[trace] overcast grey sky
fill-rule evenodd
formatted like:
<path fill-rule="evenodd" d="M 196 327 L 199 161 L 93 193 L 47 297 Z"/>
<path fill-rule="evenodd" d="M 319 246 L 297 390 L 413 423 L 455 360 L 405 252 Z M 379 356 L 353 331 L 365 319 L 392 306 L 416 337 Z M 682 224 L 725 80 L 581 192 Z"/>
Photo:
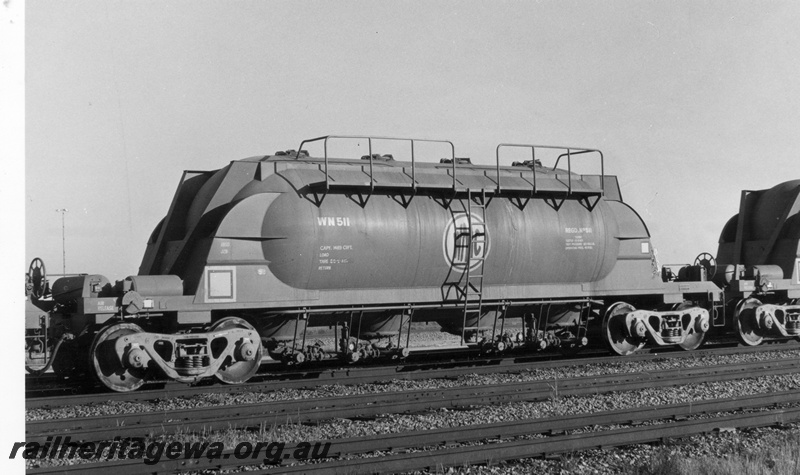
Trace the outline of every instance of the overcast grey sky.
<path fill-rule="evenodd" d="M 149 233 L 166 212 L 183 169 L 217 169 L 232 160 L 296 147 L 302 139 L 327 134 L 367 134 L 450 139 L 459 155 L 480 163 L 494 163 L 494 147 L 501 142 L 548 143 L 601 148 L 606 155 L 606 172 L 619 176 L 624 198 L 642 215 L 650 229 L 662 263 L 691 261 L 701 250 L 715 253 L 719 229 L 738 209 L 739 190 L 765 188 L 800 175 L 800 27 L 800 2 L 667 1 L 419 2 L 140 1 L 37 1 L 26 4 L 26 260 L 42 256 L 51 272 L 61 272 L 61 220 L 56 208 L 66 208 L 67 272 L 103 273 L 113 281 L 137 272 Z"/>

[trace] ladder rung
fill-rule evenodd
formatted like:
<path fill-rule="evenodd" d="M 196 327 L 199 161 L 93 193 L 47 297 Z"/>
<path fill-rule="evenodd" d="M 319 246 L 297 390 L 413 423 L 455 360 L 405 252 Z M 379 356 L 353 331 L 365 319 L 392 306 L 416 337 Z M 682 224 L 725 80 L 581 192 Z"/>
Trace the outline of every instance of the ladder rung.
<path fill-rule="evenodd" d="M 453 248 L 461 250 L 468 248 L 472 249 L 475 244 L 486 245 L 487 227 L 485 222 L 486 194 L 484 189 L 481 193 L 475 193 L 467 188 L 467 226 L 456 227 L 456 241 Z M 468 263 L 478 263 L 477 270 L 482 273 L 471 273 L 469 268 L 465 269 L 459 282 L 464 282 L 464 286 L 457 285 L 458 293 L 464 303 L 464 319 L 469 314 L 482 314 L 482 306 L 483 266 L 486 260 L 485 256 L 477 257 L 470 257 Z M 482 222 L 473 219 L 472 212 L 474 208 L 483 218 Z M 480 327 L 467 327 L 463 330 L 476 330 Z M 468 305 L 477 303 L 477 307 L 468 309 Z M 473 197 L 479 198 L 474 201 Z"/>

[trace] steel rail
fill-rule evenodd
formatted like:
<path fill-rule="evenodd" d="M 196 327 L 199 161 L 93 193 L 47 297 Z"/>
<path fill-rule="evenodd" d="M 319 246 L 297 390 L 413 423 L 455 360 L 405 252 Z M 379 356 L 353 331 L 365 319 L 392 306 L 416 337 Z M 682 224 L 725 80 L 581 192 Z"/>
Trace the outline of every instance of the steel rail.
<path fill-rule="evenodd" d="M 26 397 L 26 408 L 30 409 L 88 404 L 112 401 L 143 401 L 217 393 L 263 392 L 278 389 L 290 389 L 311 388 L 327 384 L 353 385 L 391 380 L 406 380 L 433 379 L 470 374 L 515 373 L 536 369 L 545 369 L 588 364 L 601 364 L 648 361 L 661 358 L 668 353 L 670 358 L 679 359 L 796 350 L 799 345 L 792 342 L 780 346 L 770 345 L 743 348 L 739 347 L 710 348 L 689 352 L 665 348 L 645 353 L 622 357 L 618 356 L 596 357 L 597 353 L 588 352 L 566 360 L 559 354 L 514 355 L 479 359 L 461 359 L 422 363 L 411 361 L 402 364 L 375 366 L 327 366 L 258 375 L 250 382 L 239 385 L 212 384 L 192 386 L 173 382 L 160 389 L 146 389 L 124 393 L 109 392 L 104 388 L 92 388 L 87 392 L 75 394 L 75 387 L 64 388 L 70 393 L 52 396 Z M 57 390 L 51 387 L 48 392 Z"/>
<path fill-rule="evenodd" d="M 499 460 L 547 455 L 603 447 L 633 444 L 701 433 L 725 427 L 748 427 L 790 422 L 800 420 L 800 408 L 782 409 L 751 414 L 740 414 L 696 421 L 675 422 L 630 429 L 615 429 L 568 435 L 553 435 L 583 428 L 682 418 L 718 412 L 729 412 L 765 408 L 770 406 L 800 404 L 800 391 L 784 391 L 737 398 L 720 399 L 661 406 L 651 406 L 584 414 L 405 432 L 344 439 L 333 439 L 319 442 L 332 444 L 328 458 L 420 447 L 433 447 L 541 434 L 550 435 L 545 438 L 475 445 L 405 454 L 279 467 L 247 473 L 311 473 L 323 471 L 327 473 L 354 473 L 428 469 L 467 463 L 490 463 Z M 218 460 L 209 458 L 164 460 L 144 469 L 152 473 L 174 472 L 180 470 L 208 470 L 260 464 L 260 459 L 239 459 L 228 449 Z M 142 459 L 134 459 L 59 467 L 50 467 L 28 470 L 29 474 L 39 475 L 79 471 L 86 474 L 113 472 L 118 475 L 142 473 Z M 292 453 L 298 448 L 296 444 L 286 444 L 282 453 Z"/>
<path fill-rule="evenodd" d="M 792 408 L 723 417 L 662 424 L 657 425 L 551 437 L 544 439 L 526 439 L 502 443 L 460 447 L 435 451 L 384 456 L 379 458 L 366 458 L 322 464 L 308 464 L 247 472 L 254 474 L 283 473 L 324 473 L 328 474 L 387 473 L 428 469 L 435 470 L 443 467 L 460 466 L 467 464 L 490 464 L 499 460 L 510 460 L 608 447 L 640 444 L 712 432 L 724 428 L 740 428 L 759 427 L 800 421 L 800 408 Z"/>
<path fill-rule="evenodd" d="M 216 430 L 234 427 L 252 427 L 265 423 L 274 424 L 310 422 L 334 418 L 369 417 L 385 413 L 413 413 L 437 408 L 508 403 L 518 401 L 539 401 L 558 396 L 595 394 L 716 381 L 721 381 L 751 377 L 756 371 L 758 376 L 788 374 L 800 371 L 800 361 L 783 359 L 770 361 L 662 371 L 656 374 L 634 373 L 542 381 L 527 381 L 499 385 L 463 386 L 441 389 L 406 391 L 258 403 L 232 406 L 214 406 L 188 409 L 129 414 L 32 421 L 26 423 L 26 441 L 44 443 L 48 437 L 68 434 L 75 440 L 94 441 L 109 440 L 118 435 L 121 426 L 128 437 L 155 435 L 179 430 L 186 431 Z"/>
<path fill-rule="evenodd" d="M 415 362 L 411 361 L 399 364 L 375 366 L 355 366 L 323 365 L 290 371 L 281 371 L 257 375 L 247 383 L 236 385 L 225 385 L 210 381 L 205 385 L 189 385 L 168 381 L 163 389 L 146 389 L 124 393 L 109 392 L 105 387 L 90 388 L 91 392 L 26 398 L 27 409 L 67 406 L 113 401 L 142 401 L 216 393 L 264 392 L 279 389 L 295 389 L 312 388 L 328 384 L 352 385 L 392 380 L 405 380 L 450 378 L 465 374 L 515 373 L 537 368 L 549 368 L 581 364 L 597 353 L 589 353 L 567 360 L 553 354 L 495 357 L 479 359 L 450 359 L 442 361 Z M 51 387 L 46 389 L 51 392 L 57 390 Z M 75 388 L 67 387 L 69 391 Z"/>

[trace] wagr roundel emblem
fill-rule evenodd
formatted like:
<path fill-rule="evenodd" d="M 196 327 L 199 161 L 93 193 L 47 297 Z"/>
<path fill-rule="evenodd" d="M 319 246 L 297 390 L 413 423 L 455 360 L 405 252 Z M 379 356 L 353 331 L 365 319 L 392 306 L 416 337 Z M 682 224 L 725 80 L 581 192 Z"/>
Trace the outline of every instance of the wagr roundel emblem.
<path fill-rule="evenodd" d="M 468 265 L 470 271 L 477 269 L 482 263 L 481 258 L 485 258 L 489 251 L 489 238 L 483 218 L 471 212 L 472 224 L 470 231 L 470 221 L 466 212 L 455 212 L 445 228 L 443 239 L 443 251 L 445 259 L 449 266 L 458 271 L 465 272 Z"/>

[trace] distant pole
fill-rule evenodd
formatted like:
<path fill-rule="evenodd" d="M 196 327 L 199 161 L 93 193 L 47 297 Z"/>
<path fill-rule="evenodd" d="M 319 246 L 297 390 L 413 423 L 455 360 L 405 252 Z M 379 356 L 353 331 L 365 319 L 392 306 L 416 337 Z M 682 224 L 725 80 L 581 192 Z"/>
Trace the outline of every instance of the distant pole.
<path fill-rule="evenodd" d="M 62 213 L 62 273 L 66 276 L 65 257 L 65 214 L 69 210 L 62 208 L 54 211 Z"/>

